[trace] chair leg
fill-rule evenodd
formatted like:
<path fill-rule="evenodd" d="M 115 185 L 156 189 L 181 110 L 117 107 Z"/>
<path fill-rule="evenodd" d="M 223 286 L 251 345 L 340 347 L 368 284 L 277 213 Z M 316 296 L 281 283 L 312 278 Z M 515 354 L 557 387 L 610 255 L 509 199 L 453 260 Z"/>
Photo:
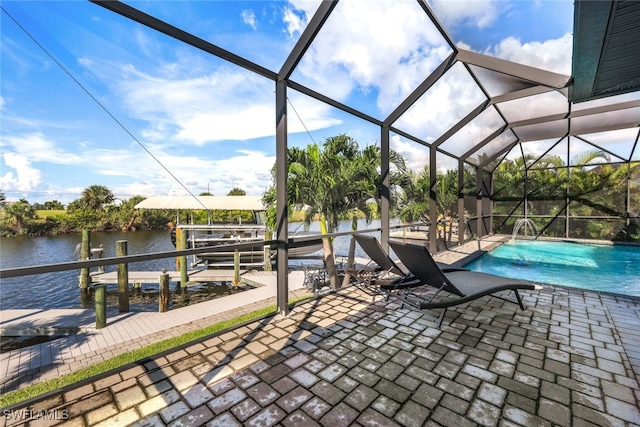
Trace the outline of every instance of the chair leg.
<path fill-rule="evenodd" d="M 518 291 L 519 290 L 514 290 L 516 298 L 521 309 L 522 310 L 524 311 L 525 309 L 522 299 Z"/>
<path fill-rule="evenodd" d="M 437 328 L 440 329 L 445 315 L 447 311 L 447 308 L 444 308 L 441 313 L 437 320 Z"/>

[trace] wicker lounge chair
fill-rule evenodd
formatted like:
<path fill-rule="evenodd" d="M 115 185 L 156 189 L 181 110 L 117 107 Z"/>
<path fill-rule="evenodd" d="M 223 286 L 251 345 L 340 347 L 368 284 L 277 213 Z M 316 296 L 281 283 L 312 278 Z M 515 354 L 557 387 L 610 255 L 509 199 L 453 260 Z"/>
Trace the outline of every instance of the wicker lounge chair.
<path fill-rule="evenodd" d="M 414 287 L 423 286 L 423 283 L 404 267 L 394 262 L 383 248 L 375 237 L 355 234 L 353 237 L 370 259 L 370 263 L 360 269 L 350 269 L 345 271 L 352 276 L 354 286 L 355 286 L 374 297 L 381 294 L 386 293 L 387 299 L 392 292 L 406 292 Z M 444 271 L 456 271 L 461 270 L 445 264 L 437 264 Z M 373 262 L 377 265 L 374 267 L 370 266 Z"/>
<path fill-rule="evenodd" d="M 485 273 L 469 271 L 461 271 L 443 272 L 439 267 L 425 247 L 397 242 L 390 242 L 391 247 L 407 269 L 424 284 L 437 288 L 438 290 L 429 300 L 415 300 L 413 305 L 422 310 L 443 309 L 437 320 L 437 326 L 440 327 L 448 308 L 469 302 L 488 295 L 518 304 L 522 310 L 526 310 L 518 290 L 541 290 L 543 286 L 530 282 L 507 278 Z M 495 294 L 502 291 L 514 291 L 516 301 L 499 297 Z M 433 300 L 443 290 L 456 296 L 452 298 Z"/>

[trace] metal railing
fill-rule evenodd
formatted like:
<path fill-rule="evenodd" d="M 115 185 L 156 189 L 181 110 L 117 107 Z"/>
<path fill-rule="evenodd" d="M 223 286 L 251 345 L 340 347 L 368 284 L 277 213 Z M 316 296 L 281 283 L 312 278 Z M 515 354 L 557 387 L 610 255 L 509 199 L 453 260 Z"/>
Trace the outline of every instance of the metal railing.
<path fill-rule="evenodd" d="M 206 246 L 202 247 L 132 255 L 127 255 L 86 260 L 73 261 L 60 263 L 35 265 L 20 267 L 0 269 L 0 279 L 5 279 L 35 275 L 69 271 L 88 269 L 104 270 L 104 266 L 120 265 L 139 262 L 170 258 L 177 258 L 204 253 L 236 251 L 241 251 L 255 246 L 255 241 L 246 243 L 236 243 L 220 246 Z M 288 249 L 300 247 L 315 243 L 324 238 L 333 238 L 352 235 L 358 233 L 380 233 L 383 228 L 376 228 L 363 230 L 339 232 L 324 235 L 318 234 L 299 236 L 294 236 L 288 240 Z M 106 302 L 105 291 L 106 283 L 94 283 L 96 294 L 96 326 L 100 328 L 106 326 Z M 274 251 L 277 247 L 279 240 L 268 240 L 263 243 Z M 417 225 L 429 225 L 422 223 L 420 224 L 407 224 L 391 226 L 389 230 L 400 229 Z M 160 278 L 160 273 L 167 277 L 166 272 L 158 272 Z"/>
<path fill-rule="evenodd" d="M 255 242 L 249 243 L 236 243 L 222 246 L 209 246 L 197 248 L 131 255 L 116 257 L 108 257 L 91 260 L 84 260 L 50 264 L 46 264 L 0 269 L 0 279 L 74 270 L 79 270 L 85 268 L 95 268 L 113 265 L 187 256 L 210 252 L 236 250 L 240 251 L 255 246 Z M 287 244 L 291 248 L 300 247 L 327 237 L 331 238 L 343 236 L 349 236 L 356 233 L 362 233 L 381 232 L 382 228 L 340 232 L 323 235 L 318 234 L 290 237 Z M 263 242 L 273 250 L 277 248 L 278 240 L 267 240 Z M 390 229 L 401 229 L 415 224 L 389 226 Z"/>

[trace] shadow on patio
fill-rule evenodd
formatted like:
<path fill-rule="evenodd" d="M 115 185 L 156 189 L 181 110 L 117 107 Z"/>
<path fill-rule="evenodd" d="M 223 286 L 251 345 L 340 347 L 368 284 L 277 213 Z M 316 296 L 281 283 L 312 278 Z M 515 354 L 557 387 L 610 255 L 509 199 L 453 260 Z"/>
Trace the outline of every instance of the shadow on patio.
<path fill-rule="evenodd" d="M 380 301 L 371 304 L 370 297 L 351 288 L 301 304 L 287 318 L 271 317 L 195 343 L 60 392 L 29 406 L 32 411 L 66 411 L 77 425 L 299 425 L 496 425 L 502 421 L 517 425 L 640 425 L 638 378 L 640 374 L 640 301 L 636 298 L 549 286 L 540 292 L 522 292 L 527 310 L 489 296 L 450 311 L 440 331 L 432 320 L 411 309 L 399 309 L 397 304 Z"/>

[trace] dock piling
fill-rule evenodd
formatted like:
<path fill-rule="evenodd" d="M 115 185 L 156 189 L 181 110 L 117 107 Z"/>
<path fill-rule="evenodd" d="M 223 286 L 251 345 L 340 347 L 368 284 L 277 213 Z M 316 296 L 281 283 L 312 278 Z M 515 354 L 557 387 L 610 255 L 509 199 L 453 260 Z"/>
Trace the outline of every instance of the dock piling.
<path fill-rule="evenodd" d="M 180 256 L 178 264 L 179 264 L 180 278 L 180 287 L 186 290 L 188 278 L 187 273 L 187 256 Z M 177 235 L 177 241 L 176 245 L 178 250 L 183 250 L 187 248 L 187 232 L 182 232 Z"/>
<path fill-rule="evenodd" d="M 168 311 L 169 307 L 169 289 L 170 275 L 168 274 L 166 269 L 163 269 L 161 274 L 159 278 L 160 289 L 159 294 L 159 312 L 164 312 Z"/>
<path fill-rule="evenodd" d="M 104 254 L 104 249 L 103 244 L 100 244 L 98 248 L 94 249 L 90 249 L 91 257 L 92 259 L 95 255 L 96 258 L 103 258 Z M 106 267 L 102 266 L 98 266 L 100 267 L 97 267 L 97 272 L 100 273 L 104 273 Z"/>
<path fill-rule="evenodd" d="M 129 290 L 128 267 L 128 263 L 119 263 L 117 267 L 118 295 L 118 304 L 119 312 L 129 312 Z M 126 240 L 118 240 L 116 243 L 116 256 L 120 257 L 122 256 L 126 256 L 128 251 L 128 244 Z"/>
<path fill-rule="evenodd" d="M 80 253 L 81 260 L 89 260 L 90 256 L 90 231 L 86 229 L 82 229 L 82 239 Z M 84 290 L 87 290 L 90 283 L 91 283 L 90 270 L 89 268 L 82 268 L 80 274 L 79 287 Z"/>
<path fill-rule="evenodd" d="M 267 271 L 272 271 L 271 258 L 271 248 L 269 245 L 265 245 L 263 249 L 264 270 Z M 268 229 L 266 233 L 265 231 L 265 241 L 269 240 L 269 236 L 271 233 Z"/>
<path fill-rule="evenodd" d="M 106 285 L 98 284 L 95 288 L 95 300 L 96 322 L 96 328 L 98 329 L 106 327 L 107 323 L 107 315 L 106 292 Z"/>
<path fill-rule="evenodd" d="M 234 253 L 234 278 L 233 285 L 234 287 L 238 287 L 240 282 L 240 255 L 238 250 L 236 249 Z"/>

